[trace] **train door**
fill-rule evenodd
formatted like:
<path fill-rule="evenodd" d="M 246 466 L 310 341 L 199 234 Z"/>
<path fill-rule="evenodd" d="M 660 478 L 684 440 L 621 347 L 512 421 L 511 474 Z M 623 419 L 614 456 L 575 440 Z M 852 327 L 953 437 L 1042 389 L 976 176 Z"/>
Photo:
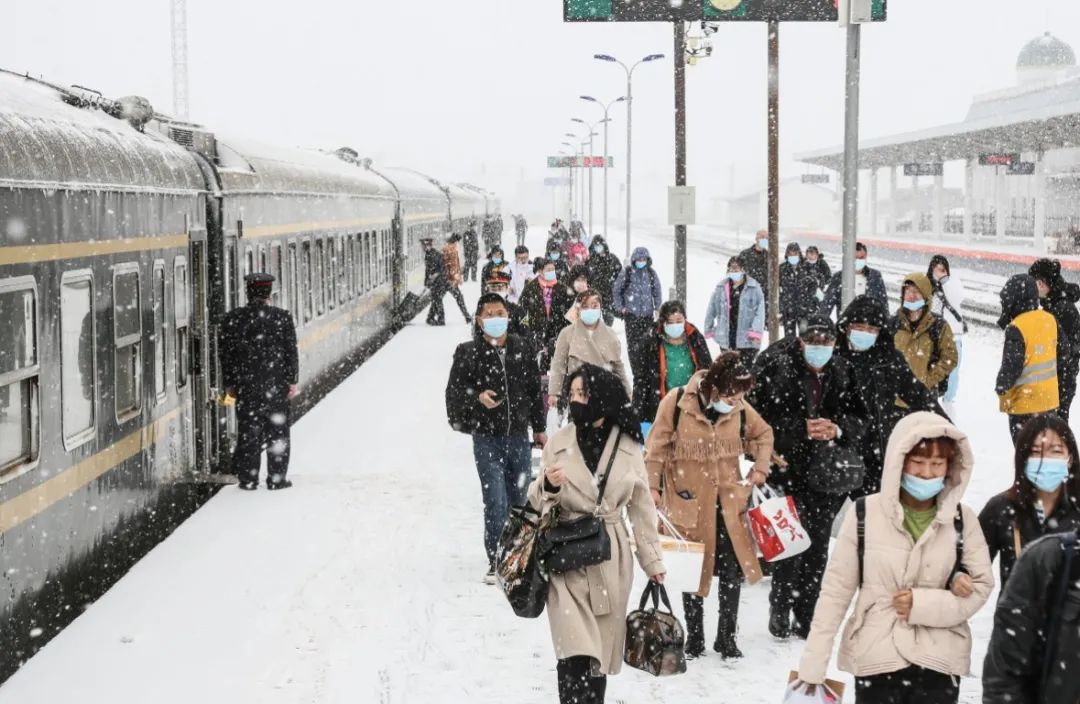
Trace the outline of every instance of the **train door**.
<path fill-rule="evenodd" d="M 191 356 L 192 394 L 195 426 L 196 472 L 209 472 L 218 452 L 218 440 L 213 419 L 216 414 L 216 396 L 211 389 L 211 337 L 209 333 L 207 304 L 208 298 L 208 275 L 206 230 L 192 230 L 190 234 L 191 318 L 190 352 Z"/>

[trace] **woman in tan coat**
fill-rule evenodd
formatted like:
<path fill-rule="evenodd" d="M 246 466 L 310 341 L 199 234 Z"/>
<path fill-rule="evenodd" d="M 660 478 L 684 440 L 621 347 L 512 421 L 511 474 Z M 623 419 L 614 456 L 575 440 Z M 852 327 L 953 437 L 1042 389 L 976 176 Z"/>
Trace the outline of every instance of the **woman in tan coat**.
<path fill-rule="evenodd" d="M 755 380 L 737 351 L 724 352 L 708 369 L 696 373 L 682 391 L 668 393 L 661 402 L 646 444 L 646 463 L 653 500 L 685 537 L 705 544 L 698 592 L 682 594 L 687 627 L 686 656 L 697 657 L 704 653 L 703 598 L 709 594 L 713 575 L 718 576 L 719 614 L 718 632 L 713 648 L 725 659 L 743 657 L 736 644 L 738 609 L 743 579 L 752 584 L 760 580 L 762 573 L 744 517 L 752 488 L 741 476 L 739 460 L 745 450 L 756 459 L 748 480 L 760 486 L 767 479 L 773 447 L 773 430 L 743 398 Z"/>
<path fill-rule="evenodd" d="M 598 565 L 550 575 L 547 609 L 556 656 L 561 704 L 602 704 L 606 687 L 606 674 L 618 674 L 623 660 L 627 607 L 633 580 L 633 556 L 622 512 L 628 513 L 635 537 L 637 560 L 648 577 L 661 583 L 665 572 L 656 531 L 657 517 L 650 497 L 640 448 L 641 432 L 620 379 L 606 370 L 586 364 L 570 375 L 569 414 L 572 422 L 553 435 L 543 450 L 543 473 L 529 488 L 530 503 L 545 514 L 558 506 L 560 522 L 569 522 L 595 512 L 600 481 L 611 467 L 600 510 L 611 544 L 611 559 Z"/>
<path fill-rule="evenodd" d="M 577 294 L 576 301 L 577 319 L 562 329 L 557 340 L 549 371 L 549 407 L 557 407 L 564 390 L 563 386 L 568 376 L 586 363 L 594 365 L 610 371 L 617 375 L 629 395 L 632 389 L 622 358 L 621 344 L 617 335 L 602 319 L 602 298 L 596 291 L 589 289 Z"/>
<path fill-rule="evenodd" d="M 856 676 L 855 704 L 891 703 L 954 704 L 959 696 L 958 678 L 969 675 L 972 640 L 968 621 L 986 602 L 994 586 L 989 552 L 975 511 L 959 503 L 972 475 L 974 457 L 968 438 L 944 417 L 928 412 L 914 412 L 895 426 L 887 447 L 881 492 L 865 499 L 863 558 L 858 557 L 858 507 L 848 512 L 826 572 L 799 670 L 799 680 L 810 685 L 824 682 L 835 637 L 854 597 L 855 608 L 842 633 L 838 660 L 839 668 Z M 957 564 L 958 548 L 962 549 L 962 560 Z"/>

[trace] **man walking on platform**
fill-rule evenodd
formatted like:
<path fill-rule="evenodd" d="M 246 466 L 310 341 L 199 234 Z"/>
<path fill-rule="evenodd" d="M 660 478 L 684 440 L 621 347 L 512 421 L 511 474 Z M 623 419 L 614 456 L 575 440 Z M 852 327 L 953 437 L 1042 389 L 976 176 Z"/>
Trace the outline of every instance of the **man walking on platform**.
<path fill-rule="evenodd" d="M 768 250 L 769 236 L 767 231 L 761 230 L 756 233 L 754 245 L 744 250 L 738 255 L 743 262 L 744 270 L 749 277 L 757 281 L 766 293 L 765 299 L 768 300 L 770 262 L 768 256 Z"/>
<path fill-rule="evenodd" d="M 466 306 L 460 287 L 464 280 L 461 261 L 458 251 L 458 244 L 462 239 L 461 235 L 452 233 L 443 249 L 447 284 L 447 290 L 456 302 L 467 323 L 471 323 L 472 318 Z M 475 281 L 475 270 L 473 278 Z"/>
<path fill-rule="evenodd" d="M 433 238 L 428 237 L 420 239 L 424 251 L 425 271 L 424 285 L 428 289 L 430 300 L 429 310 L 426 321 L 428 325 L 439 326 L 445 325 L 445 313 L 443 305 L 443 299 L 448 287 L 448 281 L 445 261 L 442 253 L 433 247 Z"/>
<path fill-rule="evenodd" d="M 236 409 L 238 428 L 237 444 L 232 459 L 232 468 L 244 490 L 257 490 L 263 447 L 267 449 L 267 488 L 271 490 L 285 489 L 293 485 L 286 477 L 290 454 L 290 400 L 298 394 L 298 352 L 294 323 L 289 312 L 270 305 L 275 277 L 264 273 L 254 273 L 245 277 L 248 300 L 247 306 L 235 309 L 226 316 L 222 326 L 220 343 L 223 380 L 229 395 L 237 399 Z"/>
<path fill-rule="evenodd" d="M 888 311 L 887 291 L 881 273 L 867 265 L 868 250 L 863 243 L 857 241 L 855 257 L 855 290 L 853 298 L 861 295 L 865 295 L 879 303 L 884 311 Z M 821 305 L 819 314 L 824 317 L 832 317 L 834 310 L 838 319 L 842 311 L 842 271 L 837 270 L 833 275 Z"/>

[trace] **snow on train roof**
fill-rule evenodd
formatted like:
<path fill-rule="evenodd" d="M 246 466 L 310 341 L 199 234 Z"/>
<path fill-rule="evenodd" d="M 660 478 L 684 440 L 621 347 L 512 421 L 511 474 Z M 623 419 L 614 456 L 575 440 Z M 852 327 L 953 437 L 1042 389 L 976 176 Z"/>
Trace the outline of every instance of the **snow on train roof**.
<path fill-rule="evenodd" d="M 280 193 L 304 193 L 334 195 L 362 195 L 395 199 L 395 191 L 386 179 L 360 166 L 346 162 L 334 155 L 319 151 L 270 145 L 246 138 L 218 135 L 217 140 L 220 174 L 224 191 L 264 191 Z"/>
<path fill-rule="evenodd" d="M 420 172 L 404 167 L 382 167 L 375 165 L 374 170 L 390 180 L 397 188 L 403 198 L 426 198 L 441 199 L 445 204 L 447 196 L 437 180 Z"/>
<path fill-rule="evenodd" d="M 455 217 L 467 215 L 486 215 L 486 201 L 482 194 L 456 184 L 449 184 L 447 188 L 451 201 L 451 209 Z"/>
<path fill-rule="evenodd" d="M 160 135 L 139 132 L 125 120 L 115 118 L 96 108 L 80 108 L 65 104 L 58 90 L 31 79 L 0 71 L 0 182 L 23 187 L 77 187 L 131 189 L 202 190 L 206 187 L 193 156 L 185 149 Z"/>

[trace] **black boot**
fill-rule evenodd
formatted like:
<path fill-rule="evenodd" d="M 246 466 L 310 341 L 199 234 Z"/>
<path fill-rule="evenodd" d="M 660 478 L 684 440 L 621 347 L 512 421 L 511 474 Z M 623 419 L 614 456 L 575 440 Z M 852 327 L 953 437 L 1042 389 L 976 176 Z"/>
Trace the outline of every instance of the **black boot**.
<path fill-rule="evenodd" d="M 790 637 L 791 633 L 791 627 L 790 608 L 781 608 L 770 604 L 770 615 L 768 629 L 771 635 L 778 639 L 786 639 Z"/>
<path fill-rule="evenodd" d="M 685 654 L 688 659 L 694 659 L 704 654 L 705 650 L 703 619 L 703 598 L 692 593 L 683 593 L 683 604 L 686 623 L 686 635 Z"/>
<path fill-rule="evenodd" d="M 736 640 L 738 613 L 741 590 L 741 584 L 737 582 L 731 584 L 718 584 L 719 600 L 718 632 L 713 648 L 724 660 L 742 658 L 743 656 L 737 645 Z"/>
<path fill-rule="evenodd" d="M 569 658 L 559 660 L 557 664 L 559 695 L 560 704 L 591 704 L 595 701 L 602 702 L 606 685 L 606 677 L 591 677 L 591 658 L 584 656 L 574 656 Z M 601 699 L 595 699 L 598 694 Z"/>

